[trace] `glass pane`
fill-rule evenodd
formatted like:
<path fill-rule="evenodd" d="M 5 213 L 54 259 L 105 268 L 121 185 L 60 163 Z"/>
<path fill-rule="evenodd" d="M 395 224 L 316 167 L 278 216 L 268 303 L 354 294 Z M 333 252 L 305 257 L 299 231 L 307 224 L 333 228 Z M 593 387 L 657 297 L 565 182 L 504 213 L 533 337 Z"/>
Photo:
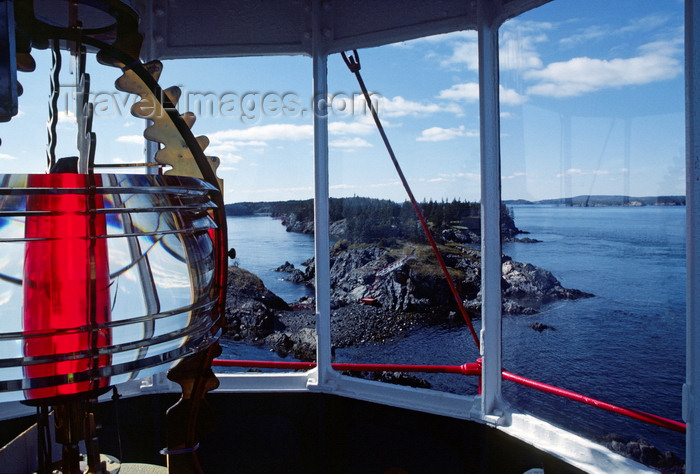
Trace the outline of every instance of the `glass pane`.
<path fill-rule="evenodd" d="M 562 0 L 546 5 L 504 25 L 501 30 L 502 89 L 523 98 L 502 119 L 502 193 L 517 226 L 523 233 L 504 243 L 502 252 L 514 260 L 532 265 L 521 266 L 506 260 L 503 265 L 505 303 L 513 301 L 524 308 L 505 312 L 503 319 L 505 370 L 615 404 L 681 421 L 681 392 L 685 371 L 685 310 L 683 36 L 683 3 L 581 2 Z M 683 457 L 684 435 L 504 381 L 505 396 L 512 405 L 604 443 L 625 454 L 639 452 L 639 438 L 661 450 Z M 533 305 L 519 294 L 528 276 L 542 289 Z M 651 464 L 652 455 L 641 460 Z M 509 102 L 508 92 L 500 100 Z"/>
<path fill-rule="evenodd" d="M 211 140 L 205 153 L 222 159 L 217 175 L 224 179 L 229 245 L 235 252 L 229 260 L 229 279 L 226 318 L 227 326 L 221 341 L 223 352 L 220 359 L 288 362 L 315 361 L 315 316 L 313 275 L 303 264 L 314 256 L 313 229 L 313 142 L 310 80 L 311 60 L 303 57 L 259 57 L 166 61 L 161 82 L 164 86 L 182 81 L 182 77 L 192 78 L 193 67 L 201 73 L 189 83 L 180 101 L 182 111 L 191 110 L 198 118 L 195 126 Z M 236 367 L 216 367 L 217 372 L 243 372 L 251 369 Z M 276 374 L 281 369 L 262 369 Z M 293 232 L 286 227 L 298 223 Z"/>
<path fill-rule="evenodd" d="M 329 58 L 330 90 L 334 91 L 330 130 L 331 233 L 334 244 L 331 250 L 332 343 L 335 363 L 452 366 L 476 362 L 479 353 L 397 172 L 377 130 L 357 82 L 338 55 Z M 465 302 L 467 315 L 479 318 L 479 145 L 476 67 L 453 60 L 456 49 L 476 43 L 475 32 L 462 32 L 359 51 L 362 75 L 399 164 L 441 253 L 460 300 Z M 381 373 L 353 372 L 356 376 L 459 393 L 477 394 L 478 378 L 444 373 L 408 373 L 409 368 L 394 367 Z"/>

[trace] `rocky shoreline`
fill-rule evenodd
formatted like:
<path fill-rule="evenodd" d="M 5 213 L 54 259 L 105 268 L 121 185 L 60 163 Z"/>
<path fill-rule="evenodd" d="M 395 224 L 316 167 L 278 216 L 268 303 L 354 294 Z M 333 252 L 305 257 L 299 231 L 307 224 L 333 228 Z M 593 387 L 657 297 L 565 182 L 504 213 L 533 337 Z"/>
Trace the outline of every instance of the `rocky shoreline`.
<path fill-rule="evenodd" d="M 338 347 L 385 341 L 402 335 L 414 328 L 446 323 L 461 323 L 461 315 L 441 271 L 436 268 L 430 247 L 412 244 L 399 248 L 386 248 L 375 245 L 352 245 L 345 241 L 340 241 L 332 248 L 330 256 L 331 311 L 332 345 Z M 315 353 L 315 338 L 313 332 L 315 317 L 313 297 L 288 304 L 268 290 L 257 276 L 241 268 L 230 267 L 227 294 L 226 333 L 234 339 L 266 345 L 283 356 L 289 354 L 301 360 L 313 360 Z M 563 287 L 551 273 L 534 265 L 517 262 L 503 255 L 503 314 L 536 314 L 543 305 L 559 300 L 592 297 L 589 293 Z M 481 310 L 480 273 L 480 251 L 460 244 L 455 244 L 442 249 L 443 257 L 469 316 L 478 320 Z M 287 273 L 287 278 L 299 284 L 314 286 L 315 262 L 310 258 L 303 271 L 286 262 L 276 270 Z M 548 326 L 536 325 L 533 330 L 555 329 Z"/>

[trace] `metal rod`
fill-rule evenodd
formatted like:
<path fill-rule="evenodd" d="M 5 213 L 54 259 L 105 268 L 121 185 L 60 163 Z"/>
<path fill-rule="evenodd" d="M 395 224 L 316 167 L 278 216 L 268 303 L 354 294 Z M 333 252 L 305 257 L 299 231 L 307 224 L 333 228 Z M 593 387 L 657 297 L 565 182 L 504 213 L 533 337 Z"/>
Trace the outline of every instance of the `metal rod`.
<path fill-rule="evenodd" d="M 700 0 L 685 0 L 685 76 L 686 98 L 686 382 L 683 388 L 683 417 L 687 424 L 686 445 L 686 472 L 700 472 L 700 430 L 697 425 L 700 414 L 700 395 L 697 388 L 700 384 L 700 290 L 700 208 L 700 120 L 697 115 L 700 107 L 700 24 Z"/>
<path fill-rule="evenodd" d="M 504 371 L 502 373 L 503 379 L 536 389 L 543 392 L 553 394 L 565 398 L 576 401 L 642 421 L 682 433 L 686 433 L 686 424 L 637 410 L 623 407 L 609 403 L 568 390 L 539 382 Z"/>
<path fill-rule="evenodd" d="M 327 71 L 327 55 L 323 33 L 322 16 L 323 7 L 320 1 L 314 1 L 312 10 L 313 20 L 312 42 L 314 111 L 313 116 L 314 138 L 314 227 L 316 290 L 316 333 L 317 337 L 318 385 L 326 385 L 335 374 L 331 367 L 330 296 L 330 254 L 329 215 L 328 116 L 326 98 L 328 94 Z"/>
<path fill-rule="evenodd" d="M 481 283 L 482 305 L 481 353 L 483 357 L 482 392 L 482 416 L 500 415 L 503 407 L 501 391 L 502 344 L 501 299 L 501 259 L 500 210 L 501 205 L 500 160 L 499 81 L 498 42 L 498 25 L 494 19 L 496 15 L 494 3 L 480 0 L 478 4 L 479 103 L 480 121 L 481 167 Z"/>

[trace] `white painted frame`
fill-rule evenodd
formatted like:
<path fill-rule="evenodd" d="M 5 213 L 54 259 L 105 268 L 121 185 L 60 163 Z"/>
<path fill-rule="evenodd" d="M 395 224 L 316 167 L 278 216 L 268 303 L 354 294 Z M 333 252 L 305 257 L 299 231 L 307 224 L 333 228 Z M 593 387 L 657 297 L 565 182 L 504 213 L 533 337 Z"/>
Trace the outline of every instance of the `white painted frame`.
<path fill-rule="evenodd" d="M 588 440 L 533 417 L 510 411 L 503 401 L 501 393 L 501 307 L 500 282 L 501 262 L 499 221 L 500 205 L 500 166 L 498 76 L 498 28 L 505 18 L 513 15 L 507 11 L 515 2 L 504 5 L 498 0 L 477 0 L 480 71 L 482 242 L 482 280 L 483 304 L 481 340 L 483 360 L 482 396 L 463 396 L 430 390 L 397 386 L 342 376 L 331 368 L 328 205 L 329 191 L 328 166 L 328 120 L 323 99 L 327 92 L 327 58 L 348 40 L 333 41 L 330 1 L 310 0 L 308 4 L 312 30 L 304 35 L 310 46 L 313 64 L 314 128 L 315 235 L 317 326 L 317 368 L 306 372 L 218 374 L 221 385 L 217 392 L 232 393 L 299 392 L 314 391 L 490 424 L 507 433 L 589 472 L 645 472 L 644 467 L 615 454 Z M 700 0 L 685 0 L 686 59 L 687 293 L 687 380 L 684 389 L 684 418 L 688 426 L 686 454 L 687 472 L 700 471 L 700 430 L 696 429 L 695 418 L 700 411 L 700 395 L 694 395 L 700 380 L 696 360 L 700 355 L 700 246 L 698 242 L 700 215 L 700 122 L 696 117 L 700 98 L 698 45 L 700 41 Z M 160 374 L 147 379 L 133 381 L 118 387 L 125 397 L 156 392 L 179 392 L 179 387 Z M 0 404 L 0 420 L 31 413 L 32 409 L 18 403 Z M 147 43 L 154 58 L 157 41 Z M 367 37 L 359 39 L 370 43 L 376 39 Z M 385 32 L 383 38 L 389 42 L 393 39 Z M 154 16 L 168 13 L 155 9 Z M 530 9 L 524 1 L 520 11 Z M 149 25 L 150 9 L 144 21 Z M 398 32 L 393 41 L 402 39 Z M 533 7 L 542 2 L 533 0 Z M 446 31 L 453 27 L 444 25 Z"/>

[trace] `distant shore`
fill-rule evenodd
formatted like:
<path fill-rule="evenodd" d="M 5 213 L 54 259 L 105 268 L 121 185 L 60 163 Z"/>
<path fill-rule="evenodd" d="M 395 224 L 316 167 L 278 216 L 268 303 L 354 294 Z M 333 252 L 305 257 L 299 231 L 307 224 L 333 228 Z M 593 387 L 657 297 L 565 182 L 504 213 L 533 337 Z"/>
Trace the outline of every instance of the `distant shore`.
<path fill-rule="evenodd" d="M 575 207 L 631 207 L 654 206 L 682 206 L 686 205 L 685 196 L 680 195 L 670 196 L 655 196 L 637 197 L 621 195 L 581 195 L 576 197 L 566 198 L 560 198 L 531 201 L 522 199 L 512 200 L 504 200 L 502 204 L 509 205 L 551 205 Z"/>

